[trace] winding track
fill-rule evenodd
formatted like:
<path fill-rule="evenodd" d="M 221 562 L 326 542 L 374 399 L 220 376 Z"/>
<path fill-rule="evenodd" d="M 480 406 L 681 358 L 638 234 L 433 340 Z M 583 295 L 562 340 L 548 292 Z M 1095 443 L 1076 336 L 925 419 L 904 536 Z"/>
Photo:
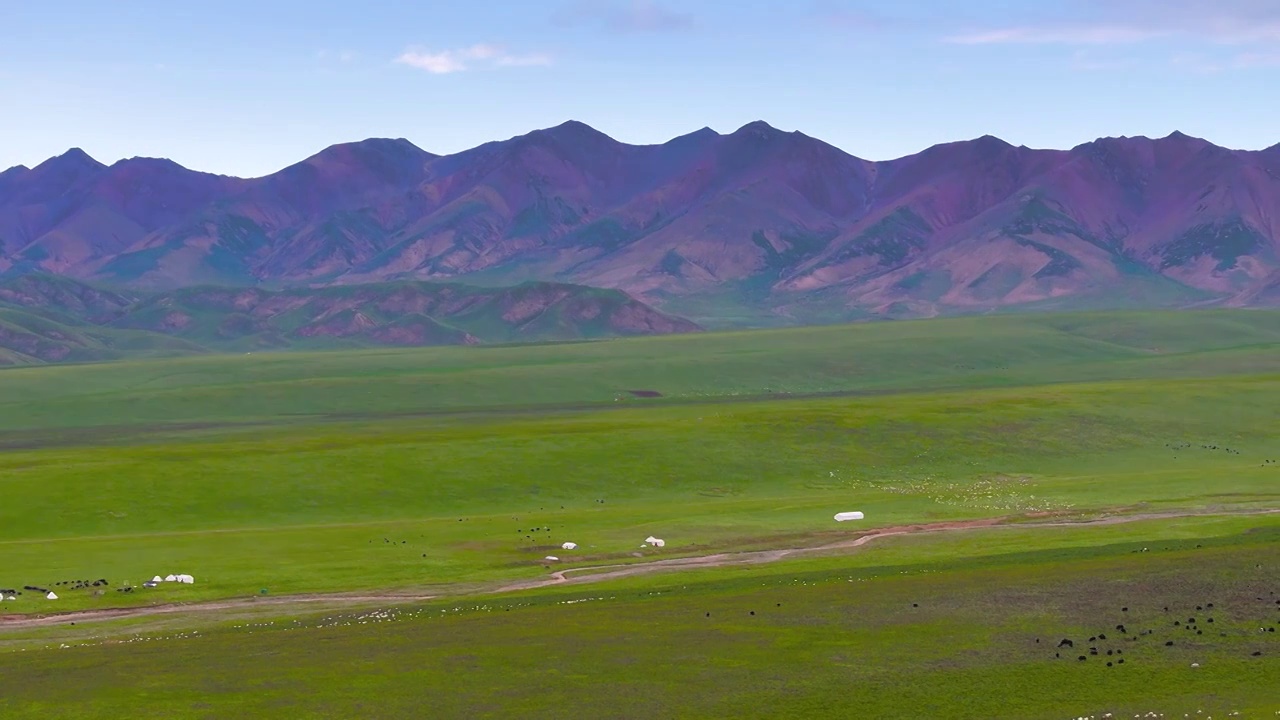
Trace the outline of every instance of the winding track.
<path fill-rule="evenodd" d="M 727 553 L 635 563 L 570 568 L 551 573 L 547 578 L 506 585 L 483 594 L 500 594 L 567 584 L 579 585 L 663 571 L 763 564 L 798 555 L 854 549 L 887 537 L 906 535 L 1002 528 L 1034 529 L 1105 526 L 1141 521 L 1193 517 L 1260 515 L 1280 513 L 1280 508 L 1231 512 L 1172 512 L 1109 516 L 1093 520 L 1013 523 L 1009 521 L 1027 518 L 1019 515 L 960 521 L 892 526 L 868 530 L 851 539 L 823 545 L 770 550 Z M 312 603 L 323 603 L 336 606 L 416 602 L 434 599 L 441 596 L 390 593 L 349 595 L 345 594 L 320 593 L 263 598 L 254 597 L 186 604 L 169 604 L 144 607 L 78 611 L 41 616 L 21 615 L 0 616 L 0 629 L 25 628 L 98 620 L 127 619 L 178 613 L 199 613 L 249 607 L 306 605 Z"/>
<path fill-rule="evenodd" d="M 796 555 L 852 549 L 886 537 L 917 534 L 960 531 L 987 528 L 1051 528 L 1105 526 L 1139 521 L 1201 516 L 1242 515 L 1262 515 L 1280 513 L 1280 509 L 1268 509 L 1259 511 L 1156 513 L 1111 516 L 1093 520 L 1019 523 L 1008 522 L 1025 516 L 1009 516 L 962 521 L 894 526 L 869 530 L 852 539 L 823 545 L 783 549 L 720 554 L 655 561 L 646 563 L 571 568 L 551 573 L 548 579 L 529 581 L 506 586 L 495 592 L 507 592 L 540 588 L 558 584 L 595 582 L 666 570 L 762 564 L 776 561 Z M 593 573 L 582 577 L 569 578 L 570 573 Z"/>

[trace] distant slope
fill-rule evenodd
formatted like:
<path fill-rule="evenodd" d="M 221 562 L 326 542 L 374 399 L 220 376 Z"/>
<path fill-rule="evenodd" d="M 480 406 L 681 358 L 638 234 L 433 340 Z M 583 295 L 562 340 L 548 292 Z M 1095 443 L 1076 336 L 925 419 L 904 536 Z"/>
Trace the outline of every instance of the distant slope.
<path fill-rule="evenodd" d="M 1064 384 L 1187 378 L 1160 407 L 1190 409 L 1203 400 L 1197 378 L 1236 376 L 1261 388 L 1280 382 L 1280 310 L 1202 310 L 1001 315 L 628 338 L 602 343 L 552 343 L 516 346 L 403 348 L 223 355 L 107 363 L 75 368 L 18 368 L 0 371 L 0 430 L 137 424 L 142 432 L 154 432 L 156 423 L 253 422 L 329 416 L 470 412 L 517 407 L 578 408 L 587 405 L 624 406 L 629 403 L 733 402 L 815 394 L 951 391 L 960 399 L 973 389 L 1042 386 L 1033 397 L 1014 390 L 1002 401 L 1021 406 L 1070 400 L 1086 415 L 1092 411 L 1088 392 Z M 842 415 L 823 412 L 812 430 L 834 433 L 857 445 L 863 433 L 880 430 L 844 426 Z M 1274 425 L 1274 412 L 1256 430 L 1264 437 Z M 656 391 L 662 397 L 635 399 L 631 390 Z M 913 456 L 941 439 L 923 436 Z M 1051 433 L 1040 439 L 1051 444 L 1071 441 Z M 763 430 L 774 427 L 770 413 L 760 418 Z M 1136 418 L 1151 409 L 1133 406 Z"/>
<path fill-rule="evenodd" d="M 0 365 L 19 364 L 35 364 L 47 362 L 85 362 L 119 359 L 129 357 L 147 357 L 181 355 L 205 352 L 205 348 L 180 339 L 158 334 L 108 328 L 80 324 L 67 325 L 37 314 L 0 306 Z"/>
<path fill-rule="evenodd" d="M 0 273 L 44 272 L 153 290 L 201 285 L 283 286 L 441 279 L 508 285 L 526 281 L 559 282 L 621 289 L 649 303 L 721 324 L 770 324 L 1033 309 L 1280 305 L 1280 151 L 1232 151 L 1177 132 L 1164 138 L 1104 138 L 1067 150 L 1029 150 L 990 136 L 940 145 L 888 162 L 867 162 L 809 136 L 754 122 L 724 136 L 707 128 L 657 146 L 627 146 L 577 121 L 445 156 L 428 153 L 403 140 L 374 139 L 332 147 L 266 178 L 241 179 L 199 174 L 165 160 L 131 159 L 106 167 L 76 149 L 31 169 L 17 167 L 0 175 Z"/>
<path fill-rule="evenodd" d="M 516 287 L 480 288 L 457 284 L 402 282 L 273 291 L 254 288 L 196 287 L 162 293 L 113 291 L 58 277 L 27 275 L 0 283 L 0 364 L 117 359 L 130 356 L 191 354 L 221 350 L 443 345 L 585 339 L 698 331 L 696 324 L 657 311 L 619 291 L 550 283 L 527 283 Z"/>

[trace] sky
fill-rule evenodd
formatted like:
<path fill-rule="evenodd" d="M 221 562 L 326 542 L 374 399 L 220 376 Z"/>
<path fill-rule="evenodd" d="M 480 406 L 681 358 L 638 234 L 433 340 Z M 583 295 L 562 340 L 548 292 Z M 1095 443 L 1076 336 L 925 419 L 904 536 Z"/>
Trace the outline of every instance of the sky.
<path fill-rule="evenodd" d="M 359 0 L 117 0 L 0 0 L 0 168 L 34 164 L 78 146 L 105 163 L 136 156 L 168 157 L 192 169 L 242 176 L 266 175 L 335 143 L 374 137 L 404 137 L 432 153 L 449 153 L 575 119 L 628 143 L 657 143 L 705 127 L 726 133 L 754 120 L 815 136 L 867 160 L 884 160 L 917 152 L 931 145 L 989 134 L 1032 147 L 1067 148 L 1102 136 L 1165 136 L 1176 129 L 1236 149 L 1258 149 L 1280 143 L 1280 0 Z"/>

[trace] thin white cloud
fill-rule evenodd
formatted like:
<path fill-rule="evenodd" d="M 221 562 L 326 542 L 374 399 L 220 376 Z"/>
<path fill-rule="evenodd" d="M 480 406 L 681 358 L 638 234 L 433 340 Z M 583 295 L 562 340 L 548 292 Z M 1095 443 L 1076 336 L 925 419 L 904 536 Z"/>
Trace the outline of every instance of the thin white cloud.
<path fill-rule="evenodd" d="M 320 62 L 332 60 L 344 64 L 352 63 L 358 57 L 356 53 L 350 50 L 332 51 L 328 49 L 322 49 L 316 52 L 316 57 Z"/>
<path fill-rule="evenodd" d="M 410 49 L 405 51 L 395 59 L 396 63 L 415 68 L 433 74 L 449 74 L 461 72 L 479 67 L 525 67 L 550 65 L 553 61 L 549 55 L 538 53 L 521 55 L 508 53 L 502 46 L 487 44 L 477 44 L 466 48 L 442 50 L 433 52 L 421 49 Z"/>
<path fill-rule="evenodd" d="M 1220 61 L 1208 57 L 1202 54 L 1186 53 L 1180 53 L 1170 58 L 1170 65 L 1174 68 L 1188 74 L 1203 76 L 1216 75 L 1228 69 L 1227 65 Z"/>
<path fill-rule="evenodd" d="M 968 45 L 1023 44 L 1096 45 L 1126 45 L 1171 38 L 1222 45 L 1246 45 L 1269 42 L 1280 42 L 1280 3 L 1275 0 L 1083 0 L 1073 7 L 1073 16 L 1019 22 L 1004 26 L 988 27 L 952 35 L 945 38 L 950 43 Z"/>
<path fill-rule="evenodd" d="M 395 62 L 435 74 L 446 74 L 463 71 L 467 68 L 464 61 L 456 51 L 446 51 L 434 53 L 410 50 L 404 52 L 397 58 Z"/>
<path fill-rule="evenodd" d="M 553 64 L 553 60 L 550 55 L 539 53 L 522 55 L 503 55 L 499 56 L 493 60 L 495 65 L 501 67 L 523 67 L 548 66 Z"/>
<path fill-rule="evenodd" d="M 1280 67 L 1280 51 L 1274 50 L 1265 50 L 1260 52 L 1241 53 L 1234 58 L 1234 66 L 1241 69 Z"/>
<path fill-rule="evenodd" d="M 1044 44 L 1099 45 L 1128 44 L 1142 42 L 1169 34 L 1165 31 L 1132 27 L 1099 25 L 1095 26 L 1081 25 L 1077 26 L 1049 27 L 1016 27 L 981 31 L 947 37 L 946 42 L 967 45 L 1014 44 Z"/>
<path fill-rule="evenodd" d="M 1272 0 L 1119 0 L 1119 8 L 1134 22 L 1144 18 L 1149 22 L 1163 23 L 1172 26 L 1188 36 L 1204 38 L 1219 44 L 1244 44 L 1280 40 L 1280 4 Z"/>
<path fill-rule="evenodd" d="M 869 32 L 889 29 L 894 26 L 901 30 L 903 25 L 900 19 L 859 9 L 851 9 L 833 3 L 829 0 L 813 3 L 810 12 L 804 17 L 808 22 L 831 29 L 848 30 Z"/>
<path fill-rule="evenodd" d="M 562 25 L 598 24 L 611 31 L 624 33 L 639 32 L 663 32 L 687 29 L 693 25 L 693 14 L 670 9 L 655 0 L 577 0 L 565 6 L 552 17 L 555 22 Z"/>
<path fill-rule="evenodd" d="M 1280 51 L 1260 50 L 1256 52 L 1244 52 L 1225 57 L 1214 58 L 1203 54 L 1179 54 L 1170 59 L 1170 64 L 1175 68 L 1194 75 L 1211 76 L 1234 70 L 1239 71 L 1280 68 Z"/>
<path fill-rule="evenodd" d="M 1072 55 L 1069 66 L 1073 70 L 1083 72 L 1107 72 L 1129 68 L 1135 66 L 1132 58 L 1117 57 L 1108 55 L 1099 55 L 1095 48 L 1077 49 Z"/>

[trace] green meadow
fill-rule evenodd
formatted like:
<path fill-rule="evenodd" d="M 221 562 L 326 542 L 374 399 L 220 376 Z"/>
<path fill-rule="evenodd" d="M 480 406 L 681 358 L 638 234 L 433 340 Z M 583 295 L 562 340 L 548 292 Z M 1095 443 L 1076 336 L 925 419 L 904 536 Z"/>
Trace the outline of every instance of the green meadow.
<path fill-rule="evenodd" d="M 640 578 L 602 585 L 428 603 L 211 619 L 193 615 L 160 625 L 96 627 L 89 636 L 66 627 L 9 642 L 5 674 L 0 674 L 0 709 L 8 716 L 107 717 L 137 703 L 164 717 L 598 717 L 730 717 L 1025 718 L 1105 716 L 1269 717 L 1280 708 L 1276 687 L 1276 623 L 1277 527 L 1221 519 L 1191 523 L 1144 554 L 1140 538 L 1163 532 L 1150 526 L 1088 540 L 1069 532 L 1066 546 L 1050 550 L 1013 549 L 990 531 L 967 534 L 965 551 L 951 555 L 942 536 L 885 540 L 886 557 L 848 556 Z"/>
<path fill-rule="evenodd" d="M 0 371 L 0 588 L 53 587 L 58 601 L 30 591 L 0 606 L 0 715 L 95 717 L 144 698 L 163 717 L 407 717 L 849 717 L 851 706 L 867 717 L 1071 717 L 1108 712 L 1238 712 L 1254 718 L 1280 709 L 1280 642 L 1264 627 L 1280 619 L 1280 606 L 1255 599 L 1280 590 L 1280 418 L 1280 312 L 1218 310 L 977 317 L 538 345 L 261 354 L 19 368 Z M 1123 666 L 1054 657 L 1049 638 L 1084 640 L 1123 603 L 1142 607 L 1144 627 L 1180 639 L 1172 648 L 1143 635 Z M 1215 630 L 1186 645 L 1155 608 L 1211 603 L 1223 597 Z M 752 553 L 846 544 L 864 531 L 985 519 L 999 526 L 886 536 L 862 546 L 764 557 Z M 195 585 L 135 586 L 167 573 L 192 573 Z M 652 563 L 715 555 L 722 558 L 693 569 Z M 74 612 L 167 610 L 106 619 Z M 76 589 L 58 582 L 103 578 L 109 587 Z M 861 509 L 865 521 L 835 524 L 832 514 Z M 664 548 L 641 547 L 650 534 L 667 540 Z M 570 583 L 542 584 L 569 569 Z"/>

